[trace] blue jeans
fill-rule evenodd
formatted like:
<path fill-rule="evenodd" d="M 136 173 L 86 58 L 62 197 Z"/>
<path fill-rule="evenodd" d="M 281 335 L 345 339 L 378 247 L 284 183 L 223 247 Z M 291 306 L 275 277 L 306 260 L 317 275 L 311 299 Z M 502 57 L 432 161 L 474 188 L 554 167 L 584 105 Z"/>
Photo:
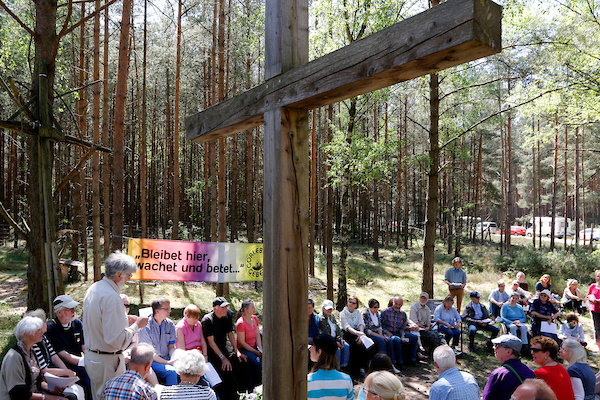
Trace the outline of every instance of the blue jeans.
<path fill-rule="evenodd" d="M 252 376 L 252 384 L 257 387 L 262 381 L 262 359 L 252 352 L 245 349 L 240 349 L 241 353 L 247 356 L 250 369 Z"/>
<path fill-rule="evenodd" d="M 346 368 L 348 365 L 349 360 L 350 356 L 350 346 L 344 341 L 342 341 L 343 345 L 342 349 L 338 348 L 337 353 L 336 351 L 336 356 L 340 365 L 340 368 Z"/>
<path fill-rule="evenodd" d="M 175 369 L 172 365 L 159 363 L 154 361 L 152 363 L 152 368 L 156 374 L 159 379 L 164 379 L 166 386 L 178 385 L 178 375 Z"/>
<path fill-rule="evenodd" d="M 402 342 L 400 337 L 394 335 L 388 338 L 388 345 L 392 344 L 391 345 L 392 349 L 390 356 L 391 359 L 393 364 L 398 364 L 398 365 L 403 363 L 402 346 Z"/>
<path fill-rule="evenodd" d="M 377 347 L 377 352 L 379 353 L 383 353 L 388 355 L 393 362 L 394 360 L 394 353 L 393 344 L 391 340 L 386 340 L 378 336 L 372 335 L 373 336 L 369 336 L 375 343 Z"/>
<path fill-rule="evenodd" d="M 411 361 L 415 362 L 417 360 L 418 344 L 418 336 L 413 333 L 409 332 L 405 332 L 405 333 L 404 337 L 409 339 L 410 352 L 411 356 Z"/>
<path fill-rule="evenodd" d="M 438 324 L 438 331 L 444 335 L 447 342 L 450 343 L 450 339 L 452 338 L 452 346 L 457 346 L 459 342 L 460 336 L 460 331 L 461 330 L 452 328 L 452 329 L 448 328 L 444 325 L 442 324 Z"/>

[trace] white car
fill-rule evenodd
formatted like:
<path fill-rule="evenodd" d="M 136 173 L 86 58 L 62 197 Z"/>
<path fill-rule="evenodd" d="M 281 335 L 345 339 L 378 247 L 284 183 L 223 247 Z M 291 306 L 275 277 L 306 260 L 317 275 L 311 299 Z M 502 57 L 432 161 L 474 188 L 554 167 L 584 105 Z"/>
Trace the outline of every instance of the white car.
<path fill-rule="evenodd" d="M 590 227 L 586 229 L 582 230 L 579 233 L 579 239 L 589 240 L 596 241 L 600 240 L 600 228 L 594 228 L 593 231 Z"/>
<path fill-rule="evenodd" d="M 489 232 L 492 234 L 496 234 L 498 229 L 497 230 L 497 226 L 495 222 L 479 222 L 475 227 L 475 232 L 477 233 L 481 233 L 481 232 L 485 233 Z"/>

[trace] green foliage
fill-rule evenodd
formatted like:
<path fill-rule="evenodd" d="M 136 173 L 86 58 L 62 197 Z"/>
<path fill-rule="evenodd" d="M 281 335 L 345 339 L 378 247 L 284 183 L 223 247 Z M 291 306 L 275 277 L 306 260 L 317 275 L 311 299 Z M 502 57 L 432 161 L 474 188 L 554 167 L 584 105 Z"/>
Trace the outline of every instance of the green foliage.
<path fill-rule="evenodd" d="M 512 272 L 523 271 L 529 277 L 536 281 L 542 274 L 550 274 L 556 291 L 562 286 L 563 288 L 567 279 L 576 279 L 584 284 L 593 281 L 593 274 L 600 264 L 600 250 L 591 251 L 580 248 L 569 251 L 565 251 L 561 249 L 557 249 L 552 252 L 536 249 L 530 246 L 514 246 L 509 255 L 499 256 L 496 258 L 495 265 L 500 271 L 508 271 Z"/>

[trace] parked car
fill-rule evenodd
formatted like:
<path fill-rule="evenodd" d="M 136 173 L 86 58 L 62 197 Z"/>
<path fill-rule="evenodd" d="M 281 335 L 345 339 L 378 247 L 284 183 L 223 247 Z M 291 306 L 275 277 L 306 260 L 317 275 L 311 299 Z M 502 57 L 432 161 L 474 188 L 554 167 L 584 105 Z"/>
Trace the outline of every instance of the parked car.
<path fill-rule="evenodd" d="M 511 235 L 519 235 L 524 236 L 526 235 L 526 231 L 525 227 L 521 226 L 511 226 Z"/>
<path fill-rule="evenodd" d="M 600 228 L 594 228 L 593 231 L 590 227 L 586 229 L 582 230 L 579 233 L 579 238 L 582 239 L 589 241 L 591 237 L 592 242 L 593 241 L 599 241 L 600 239 Z"/>
<path fill-rule="evenodd" d="M 526 231 L 525 227 L 519 226 L 511 226 L 511 235 L 520 235 L 524 236 L 526 235 Z M 504 234 L 505 230 L 503 229 L 501 229 L 500 233 L 503 234 Z"/>
<path fill-rule="evenodd" d="M 480 232 L 487 233 L 496 234 L 498 230 L 495 222 L 479 222 L 475 227 L 475 232 L 478 233 L 482 233 Z"/>

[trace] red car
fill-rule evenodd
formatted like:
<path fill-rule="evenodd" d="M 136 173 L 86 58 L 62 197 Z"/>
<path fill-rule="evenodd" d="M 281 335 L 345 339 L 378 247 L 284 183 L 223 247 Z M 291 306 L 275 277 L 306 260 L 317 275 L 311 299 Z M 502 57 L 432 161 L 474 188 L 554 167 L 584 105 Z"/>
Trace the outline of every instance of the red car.
<path fill-rule="evenodd" d="M 511 226 L 511 235 L 518 235 L 525 236 L 526 234 L 526 230 L 524 227 L 520 226 Z M 504 234 L 505 230 L 503 228 L 501 231 L 501 234 Z"/>
<path fill-rule="evenodd" d="M 525 227 L 521 226 L 511 226 L 511 235 L 519 235 L 524 236 L 526 235 L 526 231 Z"/>

